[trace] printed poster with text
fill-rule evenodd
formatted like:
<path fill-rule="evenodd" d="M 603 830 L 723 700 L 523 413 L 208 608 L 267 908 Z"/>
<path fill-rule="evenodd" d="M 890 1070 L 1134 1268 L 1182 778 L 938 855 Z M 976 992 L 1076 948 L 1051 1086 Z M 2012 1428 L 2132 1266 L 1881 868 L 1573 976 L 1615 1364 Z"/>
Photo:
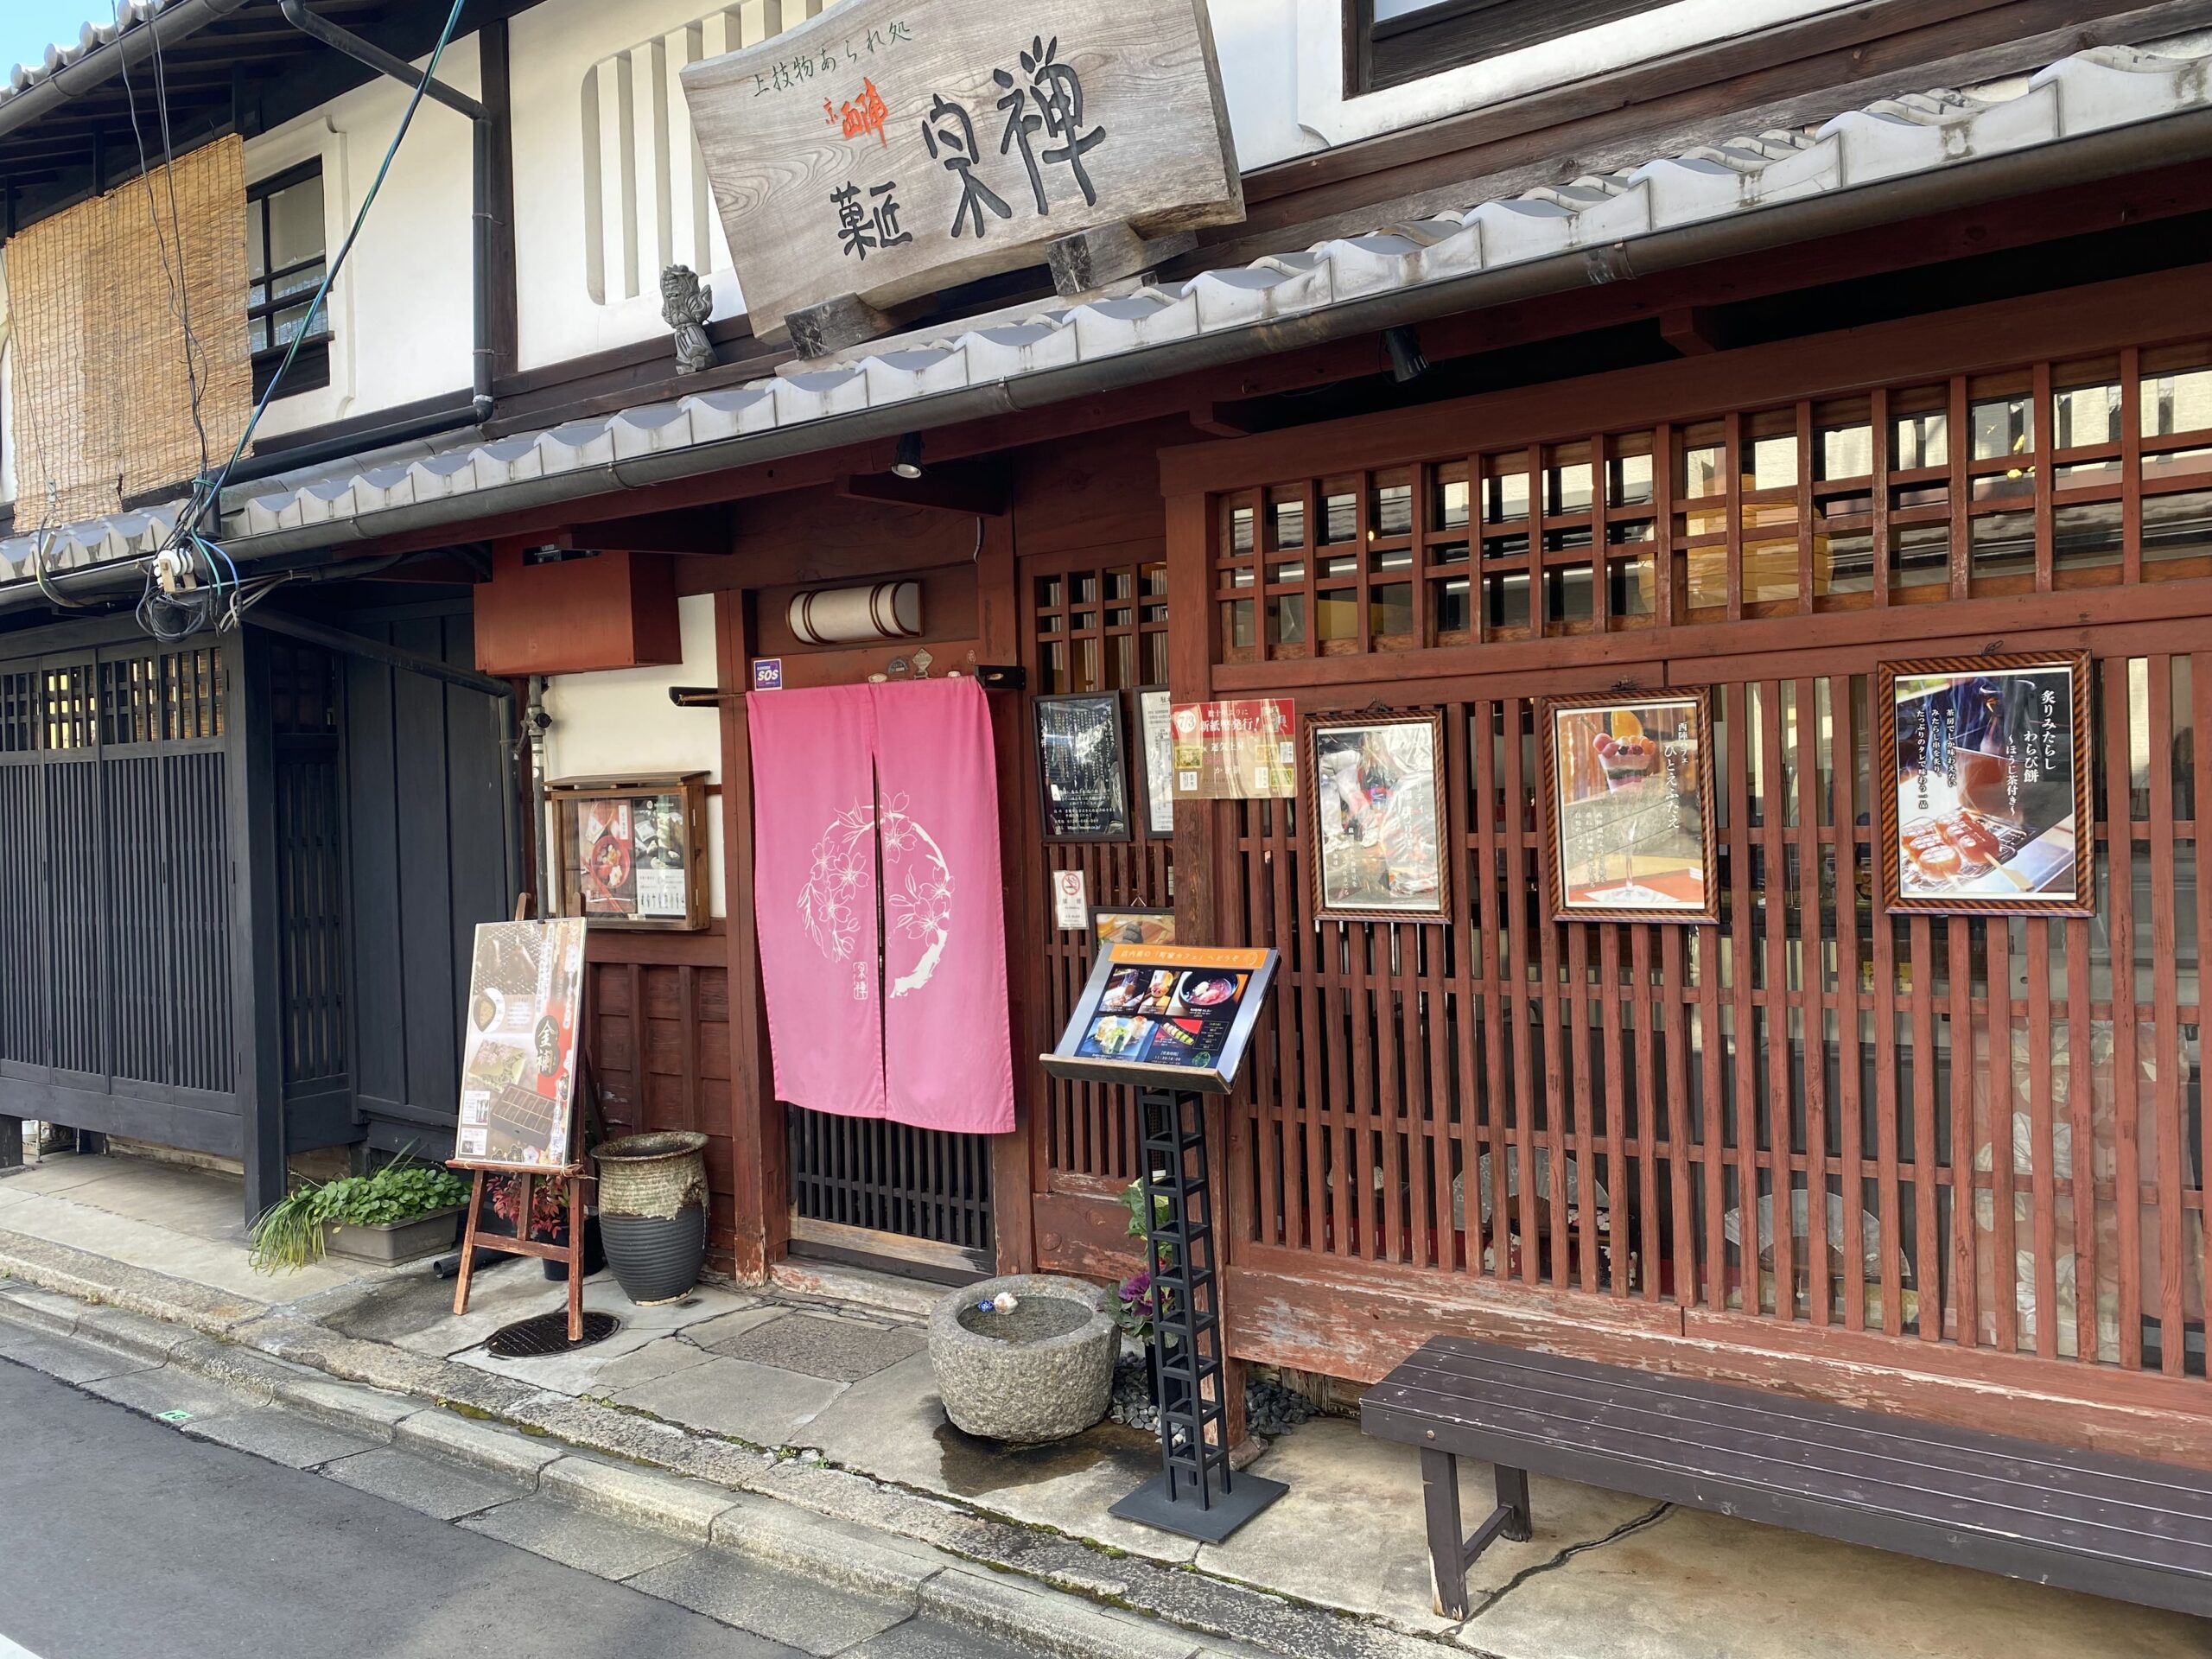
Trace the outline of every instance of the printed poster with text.
<path fill-rule="evenodd" d="M 1297 773 L 1293 702 L 1283 698 L 1222 701 L 1173 705 L 1171 715 L 1174 798 L 1179 799 L 1290 798 L 1295 795 Z"/>
<path fill-rule="evenodd" d="M 567 1166 L 570 1160 L 570 1131 L 577 1065 L 578 1019 L 582 995 L 586 923 L 582 918 L 479 925 L 476 929 L 468 1001 L 465 1010 L 462 1077 L 454 1157 L 457 1163 L 527 1169 Z"/>

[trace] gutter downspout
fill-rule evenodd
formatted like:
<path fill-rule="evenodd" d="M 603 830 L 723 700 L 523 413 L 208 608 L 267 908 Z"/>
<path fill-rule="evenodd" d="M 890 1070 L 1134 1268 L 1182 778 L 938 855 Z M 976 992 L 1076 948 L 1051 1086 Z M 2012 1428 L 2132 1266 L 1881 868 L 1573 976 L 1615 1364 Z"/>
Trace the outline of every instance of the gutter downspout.
<path fill-rule="evenodd" d="M 472 124 L 473 174 L 473 303 L 472 401 L 468 415 L 479 424 L 489 419 L 493 410 L 489 277 L 493 226 L 489 197 L 493 167 L 493 130 L 490 116 L 482 103 L 428 77 L 391 53 L 306 10 L 303 0 L 279 0 L 282 16 L 300 32 L 380 73 L 395 79 L 466 117 Z M 355 448 L 374 442 L 387 443 L 451 429 L 427 424 L 442 415 L 400 424 L 410 429 L 388 429 L 356 435 L 347 442 Z M 279 470 L 304 463 L 297 451 L 283 455 Z M 232 478 L 250 477 L 250 462 L 233 471 Z M 242 3 L 244 0 L 207 0 L 207 3 Z"/>

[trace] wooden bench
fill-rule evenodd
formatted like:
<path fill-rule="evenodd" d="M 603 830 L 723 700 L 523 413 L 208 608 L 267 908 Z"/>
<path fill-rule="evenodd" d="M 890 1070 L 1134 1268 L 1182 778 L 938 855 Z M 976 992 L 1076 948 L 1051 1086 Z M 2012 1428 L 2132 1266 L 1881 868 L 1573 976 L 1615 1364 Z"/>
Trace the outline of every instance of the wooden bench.
<path fill-rule="evenodd" d="M 1531 1537 L 1530 1471 L 1866 1545 L 2197 1615 L 2212 1614 L 2212 1474 L 1637 1370 L 1438 1336 L 1363 1396 L 1364 1432 L 1419 1446 L 1438 1612 L 1468 1617 L 1467 1568 L 1493 1539 Z M 1471 1535 L 1463 1537 L 1456 1465 L 1463 1454 L 1495 1465 L 1498 1507 Z"/>

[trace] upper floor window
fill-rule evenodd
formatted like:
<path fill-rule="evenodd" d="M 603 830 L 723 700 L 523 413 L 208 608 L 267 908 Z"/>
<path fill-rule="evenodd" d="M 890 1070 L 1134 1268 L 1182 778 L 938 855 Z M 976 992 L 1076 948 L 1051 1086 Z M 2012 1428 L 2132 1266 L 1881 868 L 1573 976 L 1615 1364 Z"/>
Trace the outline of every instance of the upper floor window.
<path fill-rule="evenodd" d="M 326 273 L 323 184 L 320 161 L 311 161 L 251 186 L 247 191 L 248 315 L 255 397 L 264 394 L 291 343 L 307 325 L 309 305 Z M 326 386 L 329 381 L 327 305 L 316 316 L 283 386 L 283 396 Z"/>
<path fill-rule="evenodd" d="M 1345 0 L 1347 97 L 1378 91 L 1636 15 L 1651 8 L 1637 0 Z"/>

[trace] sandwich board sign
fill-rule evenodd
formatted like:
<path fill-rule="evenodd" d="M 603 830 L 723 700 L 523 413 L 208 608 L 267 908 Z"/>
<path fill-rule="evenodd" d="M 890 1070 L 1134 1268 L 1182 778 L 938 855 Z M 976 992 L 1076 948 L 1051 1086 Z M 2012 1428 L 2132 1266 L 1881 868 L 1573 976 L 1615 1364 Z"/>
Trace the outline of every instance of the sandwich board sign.
<path fill-rule="evenodd" d="M 848 0 L 757 44 L 686 67 L 681 80 L 755 333 L 775 339 L 788 315 L 842 296 L 881 308 L 1000 270 L 1046 264 L 1050 245 L 1076 233 L 1118 226 L 1148 239 L 1243 218 L 1242 189 L 1204 0 Z"/>

